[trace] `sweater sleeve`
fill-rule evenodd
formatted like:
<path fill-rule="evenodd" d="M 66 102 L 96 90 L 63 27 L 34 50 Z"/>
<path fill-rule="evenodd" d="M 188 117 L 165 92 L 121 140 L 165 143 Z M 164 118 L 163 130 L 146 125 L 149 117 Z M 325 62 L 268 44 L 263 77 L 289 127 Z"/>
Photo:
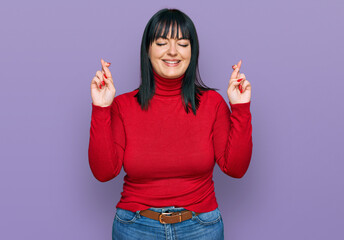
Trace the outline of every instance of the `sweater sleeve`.
<path fill-rule="evenodd" d="M 224 99 L 221 96 L 221 101 L 218 107 L 213 131 L 214 135 L 214 143 L 215 159 L 221 170 L 229 176 L 236 178 L 240 178 L 244 176 L 249 166 L 251 158 L 253 145 L 252 140 L 252 129 L 251 120 L 250 103 L 252 102 L 244 103 L 230 104 L 232 111 L 230 111 L 228 106 Z"/>
<path fill-rule="evenodd" d="M 125 148 L 125 135 L 124 126 L 116 99 L 114 99 L 112 105 L 105 107 L 96 106 L 92 102 L 92 109 L 90 134 L 88 154 L 90 167 L 93 174 L 96 179 L 102 182 L 105 182 L 111 180 L 119 174 L 122 168 Z"/>

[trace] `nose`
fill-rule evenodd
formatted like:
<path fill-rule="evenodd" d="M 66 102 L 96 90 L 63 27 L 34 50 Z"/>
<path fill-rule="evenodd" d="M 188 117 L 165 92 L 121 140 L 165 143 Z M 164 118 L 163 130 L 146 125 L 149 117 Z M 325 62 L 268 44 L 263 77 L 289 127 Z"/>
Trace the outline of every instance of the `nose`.
<path fill-rule="evenodd" d="M 176 56 L 177 55 L 177 51 L 175 43 L 171 43 L 169 48 L 168 51 L 168 55 L 172 56 Z"/>

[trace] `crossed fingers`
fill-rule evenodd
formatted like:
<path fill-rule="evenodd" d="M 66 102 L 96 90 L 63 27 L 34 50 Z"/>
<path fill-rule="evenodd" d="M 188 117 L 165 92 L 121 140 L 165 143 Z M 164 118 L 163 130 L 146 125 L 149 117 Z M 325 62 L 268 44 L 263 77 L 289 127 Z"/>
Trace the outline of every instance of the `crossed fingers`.
<path fill-rule="evenodd" d="M 234 70 L 231 75 L 230 80 L 231 81 L 232 81 L 236 80 L 237 82 L 242 81 L 240 84 L 238 87 L 241 93 L 243 92 L 242 87 L 242 86 L 244 82 L 244 81 L 241 80 L 245 80 L 246 79 L 244 74 L 242 73 L 240 73 L 241 63 L 242 65 L 242 60 L 240 60 L 237 65 L 233 65 L 232 68 Z"/>

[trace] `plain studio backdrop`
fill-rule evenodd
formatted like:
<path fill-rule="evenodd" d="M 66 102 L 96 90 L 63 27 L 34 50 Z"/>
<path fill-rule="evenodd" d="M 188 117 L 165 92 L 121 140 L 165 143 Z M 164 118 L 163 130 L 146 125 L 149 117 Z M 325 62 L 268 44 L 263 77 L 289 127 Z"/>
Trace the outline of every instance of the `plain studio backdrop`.
<path fill-rule="evenodd" d="M 238 240 L 343 239 L 344 191 L 343 170 L 344 166 L 343 145 L 343 56 L 344 2 L 339 0 L 243 1 L 77 1 L 34 1 L 9 1 L 1 3 L 0 12 L 1 37 L 0 42 L 1 79 L 0 96 L 1 111 L 0 188 L 0 239 L 93 239 L 110 239 L 116 204 L 119 200 L 125 171 L 109 182 L 101 183 L 93 177 L 88 164 L 88 150 L 91 109 L 90 83 L 96 71 L 101 69 L 100 58 L 110 62 L 117 95 L 131 91 L 140 85 L 139 58 L 141 39 L 145 25 L 153 14 L 162 8 L 177 8 L 186 13 L 194 21 L 200 40 L 199 66 L 202 79 L 208 86 L 218 88 L 228 104 L 227 88 L 232 65 L 243 59 L 242 69 L 252 86 L 251 108 L 253 131 L 253 152 L 250 166 L 243 179 L 234 179 L 224 174 L 216 164 L 214 171 L 215 192 L 225 225 L 225 239 Z"/>

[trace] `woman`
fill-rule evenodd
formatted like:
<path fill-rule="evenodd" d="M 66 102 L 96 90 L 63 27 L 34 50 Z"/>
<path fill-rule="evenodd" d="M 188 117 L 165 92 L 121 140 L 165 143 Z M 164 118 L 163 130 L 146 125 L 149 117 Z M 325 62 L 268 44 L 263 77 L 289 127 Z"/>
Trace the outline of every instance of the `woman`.
<path fill-rule="evenodd" d="M 247 170 L 250 162 L 252 150 L 252 132 L 250 106 L 251 86 L 244 74 L 240 73 L 241 61 L 234 65 L 227 92 L 232 113 L 223 97 L 213 89 L 204 86 L 199 76 L 198 65 L 199 46 L 196 30 L 193 23 L 189 17 L 177 9 L 161 9 L 148 22 L 143 35 L 141 47 L 141 83 L 139 88 L 115 97 L 116 91 L 108 63 L 101 59 L 102 71 L 97 71 L 91 83 L 92 109 L 89 150 L 89 162 L 93 175 L 101 182 L 109 181 L 118 175 L 123 167 L 126 173 L 120 201 L 117 203 L 112 235 L 113 239 L 224 239 L 223 223 L 214 192 L 214 183 L 212 179 L 213 169 L 216 162 L 224 173 L 235 178 L 241 178 Z"/>

